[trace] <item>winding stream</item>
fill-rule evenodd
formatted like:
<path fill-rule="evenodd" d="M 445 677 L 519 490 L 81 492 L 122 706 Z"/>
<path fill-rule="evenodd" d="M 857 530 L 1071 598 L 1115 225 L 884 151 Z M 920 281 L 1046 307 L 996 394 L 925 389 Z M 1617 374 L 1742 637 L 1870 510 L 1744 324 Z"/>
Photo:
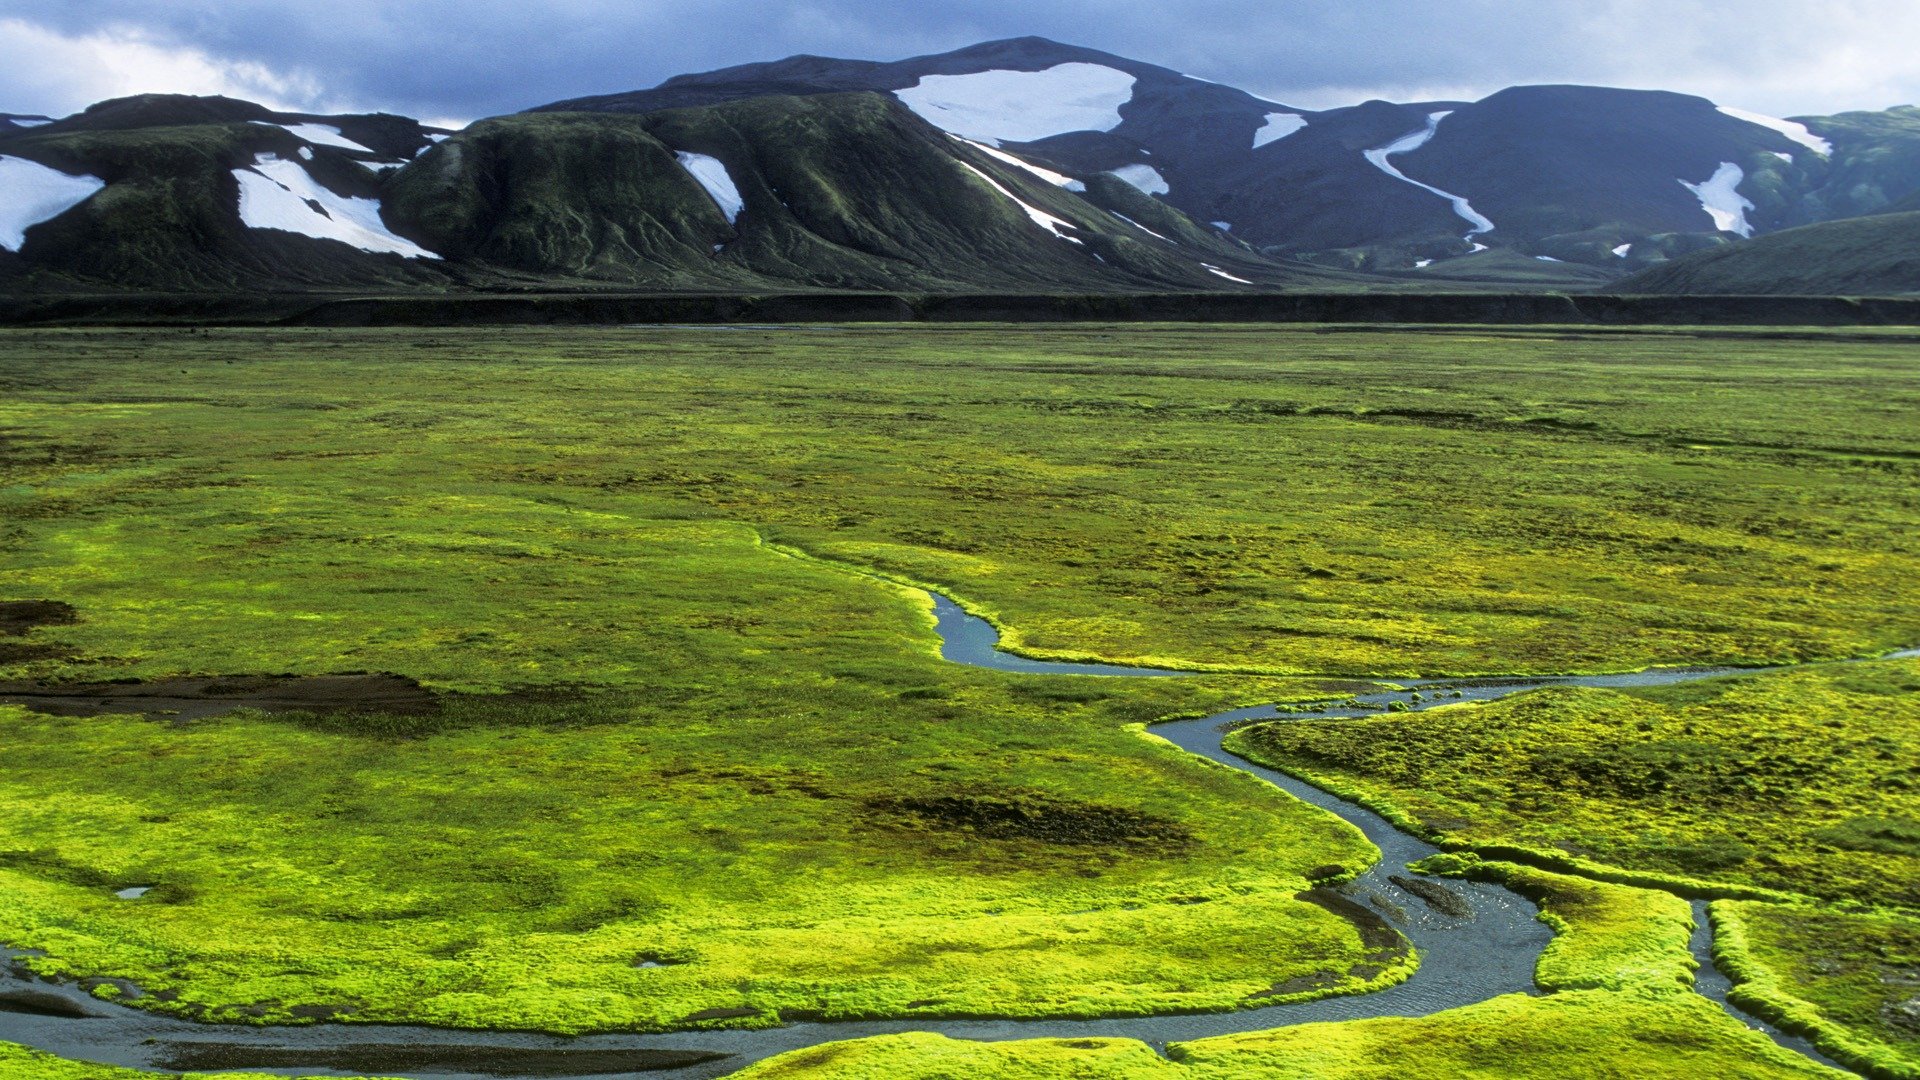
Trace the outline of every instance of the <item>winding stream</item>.
<path fill-rule="evenodd" d="M 1511 993 L 1534 993 L 1534 963 L 1551 936 L 1530 902 L 1498 885 L 1449 881 L 1442 883 L 1472 914 L 1452 915 L 1391 881 L 1438 848 L 1398 830 L 1374 813 L 1284 774 L 1252 764 L 1223 749 L 1223 734 L 1240 723 L 1284 716 L 1265 705 L 1155 726 L 1154 732 L 1192 753 L 1254 775 L 1357 826 L 1384 856 L 1373 869 L 1339 891 L 1388 921 L 1420 951 L 1420 969 L 1405 983 L 1374 993 L 1221 1013 L 1090 1020 L 912 1020 L 792 1024 L 774 1029 L 575 1037 L 369 1024 L 258 1026 L 199 1024 L 100 1001 L 78 986 L 38 981 L 14 963 L 0 963 L 0 1038 L 67 1058 L 157 1070 L 239 1069 L 288 1075 L 376 1075 L 438 1080 L 489 1080 L 537 1077 L 606 1080 L 643 1073 L 669 1080 L 709 1080 L 773 1055 L 828 1042 L 919 1030 L 982 1041 L 1040 1038 L 1132 1037 L 1154 1045 L 1319 1021 L 1425 1015 Z M 1289 720 L 1373 715 L 1390 702 L 1405 701 L 1413 709 L 1506 696 L 1550 685 L 1605 687 L 1657 686 L 1774 669 L 1689 667 L 1620 675 L 1476 680 L 1394 680 L 1403 690 L 1360 695 L 1361 707 L 1283 714 Z M 1135 677 L 1178 676 L 1181 672 L 1032 660 L 999 651 L 997 631 L 944 596 L 933 593 L 942 657 L 957 663 L 1017 673 Z M 1696 930 L 1691 947 L 1701 966 L 1695 989 L 1727 1007 L 1728 980 L 1712 966 L 1704 904 L 1695 904 Z M 1803 1041 L 1736 1012 L 1742 1021 L 1766 1031 L 1783 1045 L 1831 1064 Z M 1413 702 L 1414 689 L 1446 686 L 1448 698 Z M 25 954 L 0 948 L 0 962 Z"/>

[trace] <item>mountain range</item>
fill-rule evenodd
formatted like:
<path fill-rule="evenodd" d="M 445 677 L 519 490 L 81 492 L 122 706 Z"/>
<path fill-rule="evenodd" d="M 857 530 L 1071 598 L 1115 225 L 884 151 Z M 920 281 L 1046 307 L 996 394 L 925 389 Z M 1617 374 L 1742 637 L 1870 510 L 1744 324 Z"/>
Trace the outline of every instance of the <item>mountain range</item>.
<path fill-rule="evenodd" d="M 1304 110 L 1143 62 L 1025 37 L 891 63 L 804 56 L 673 78 L 656 88 L 564 101 L 446 131 L 395 115 L 294 115 L 231 99 L 152 95 L 108 101 L 66 118 L 0 113 L 0 287 L 9 290 L 639 290 L 671 292 L 827 290 L 1191 292 L 1211 290 L 1480 289 L 1919 293 L 1920 197 L 1920 108 L 1778 120 L 1684 94 L 1574 86 L 1516 86 L 1477 101 L 1367 102 L 1336 110 Z"/>

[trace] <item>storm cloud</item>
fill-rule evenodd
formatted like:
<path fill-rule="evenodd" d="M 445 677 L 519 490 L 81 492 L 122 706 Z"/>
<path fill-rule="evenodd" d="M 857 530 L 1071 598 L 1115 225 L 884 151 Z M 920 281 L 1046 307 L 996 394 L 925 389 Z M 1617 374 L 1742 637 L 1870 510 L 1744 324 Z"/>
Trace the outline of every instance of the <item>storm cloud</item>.
<path fill-rule="evenodd" d="M 1800 115 L 1901 104 L 1920 99 L 1920 7 L 1909 0 L 1757 0 L 1736 6 L 1708 0 L 1333 0 L 1182 2 L 984 0 L 933 5 L 857 0 L 782 3 L 752 0 L 90 0 L 0 0 L 0 110 L 65 114 L 101 98 L 143 91 L 225 92 L 283 107 L 330 111 L 382 109 L 430 118 L 476 119 L 568 97 L 648 87 L 674 74 L 805 53 L 887 60 L 941 51 L 988 39 L 1035 34 L 1154 62 L 1299 107 L 1324 108 L 1379 97 L 1401 100 L 1477 97 L 1511 84 L 1566 82 L 1682 90 L 1774 114 Z"/>

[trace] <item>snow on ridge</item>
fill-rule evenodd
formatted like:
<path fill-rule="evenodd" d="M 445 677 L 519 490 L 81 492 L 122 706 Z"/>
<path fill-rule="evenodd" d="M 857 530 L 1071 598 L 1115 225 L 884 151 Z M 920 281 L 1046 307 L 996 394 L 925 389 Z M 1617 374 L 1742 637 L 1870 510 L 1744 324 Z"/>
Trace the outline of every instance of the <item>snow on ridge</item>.
<path fill-rule="evenodd" d="M 676 157 L 682 166 L 706 191 L 721 211 L 730 225 L 735 223 L 744 208 L 744 201 L 724 164 L 712 156 L 686 152 L 677 152 Z"/>
<path fill-rule="evenodd" d="M 362 153 L 374 153 L 371 149 L 344 136 L 339 127 L 314 123 L 282 124 L 265 121 L 252 121 L 252 123 L 280 128 L 311 144 L 329 146 Z"/>
<path fill-rule="evenodd" d="M 1449 200 L 1456 214 L 1473 226 L 1467 234 L 1467 238 L 1495 231 L 1495 223 L 1475 210 L 1466 198 L 1410 178 L 1391 163 L 1390 158 L 1396 155 L 1413 151 L 1427 144 L 1437 133 L 1440 122 L 1452 114 L 1452 109 L 1429 114 L 1426 126 L 1383 147 L 1365 151 L 1363 156 L 1378 169 L 1392 177 Z"/>
<path fill-rule="evenodd" d="M 985 182 L 1000 194 L 1018 205 L 1032 221 L 1046 229 L 1058 238 L 1077 244 L 1085 243 L 1075 237 L 1066 234 L 1062 229 L 1079 228 L 1071 222 L 1048 213 L 1025 202 L 987 174 L 969 163 L 962 161 L 961 165 Z"/>
<path fill-rule="evenodd" d="M 1299 114 L 1280 112 L 1266 114 L 1264 125 L 1255 132 L 1252 147 L 1256 149 L 1294 134 L 1308 126 L 1307 120 Z"/>
<path fill-rule="evenodd" d="M 972 147 L 1004 163 L 1023 170 L 1049 183 L 1071 192 L 1083 193 L 1087 190 L 1085 184 L 1071 177 L 1034 164 L 987 144 L 955 135 L 949 137 Z"/>
<path fill-rule="evenodd" d="M 1772 130 L 1824 157 L 1830 156 L 1833 148 L 1831 142 L 1812 133 L 1808 127 L 1801 123 L 1773 117 L 1767 115 L 1725 106 L 1717 106 L 1717 111 L 1727 116 Z"/>
<path fill-rule="evenodd" d="M 1110 174 L 1129 184 L 1148 196 L 1168 194 L 1170 186 L 1156 168 L 1143 164 L 1130 164 L 1110 171 Z"/>
<path fill-rule="evenodd" d="M 57 217 L 78 205 L 106 186 L 105 181 L 90 175 L 72 175 L 26 159 L 0 155 L 0 249 L 17 253 L 24 244 L 26 230 Z"/>
<path fill-rule="evenodd" d="M 1103 65 L 1076 62 L 1058 65 L 1038 72 L 995 70 L 963 75 L 931 75 L 921 78 L 914 86 L 895 91 L 895 96 L 921 117 L 945 131 L 998 146 L 1001 141 L 1030 142 L 1073 131 L 1110 131 L 1123 121 L 1118 109 L 1132 99 L 1136 77 Z"/>
<path fill-rule="evenodd" d="M 1215 275 L 1233 282 L 1250 285 L 1255 284 L 1248 280 L 1234 275 L 1214 265 L 1201 263 L 1202 268 Z"/>
<path fill-rule="evenodd" d="M 1734 233 L 1744 238 L 1751 238 L 1754 230 L 1745 217 L 1746 211 L 1754 209 L 1756 205 L 1740 194 L 1737 188 L 1744 178 L 1744 171 L 1734 162 L 1722 162 L 1711 178 L 1698 184 L 1681 179 L 1677 181 L 1700 199 L 1702 208 L 1713 220 L 1717 230 Z"/>
<path fill-rule="evenodd" d="M 370 253 L 395 253 L 407 258 L 440 259 L 438 255 L 388 230 L 381 218 L 379 200 L 341 196 L 314 181 L 298 161 L 282 159 L 271 153 L 258 154 L 252 167 L 232 170 L 240 186 L 239 216 L 247 227 L 290 232 L 319 239 L 332 239 Z"/>
<path fill-rule="evenodd" d="M 1112 215 L 1122 221 L 1157 239 L 1170 243 L 1176 243 L 1173 240 L 1149 228 L 1137 221 L 1125 215 L 1109 210 Z"/>

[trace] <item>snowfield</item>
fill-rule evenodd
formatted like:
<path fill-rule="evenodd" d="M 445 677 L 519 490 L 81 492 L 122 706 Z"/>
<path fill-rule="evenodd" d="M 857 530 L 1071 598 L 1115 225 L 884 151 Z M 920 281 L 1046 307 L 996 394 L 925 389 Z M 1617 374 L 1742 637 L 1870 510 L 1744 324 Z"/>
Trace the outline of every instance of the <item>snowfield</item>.
<path fill-rule="evenodd" d="M 1020 207 L 1030 219 L 1061 239 L 1077 244 L 1084 244 L 1081 240 L 1065 233 L 1063 229 L 1076 228 L 1073 223 L 1036 208 L 1020 199 L 986 173 L 966 162 L 959 162 L 962 166 L 993 188 L 997 192 Z"/>
<path fill-rule="evenodd" d="M 1829 141 L 1813 134 L 1804 124 L 1725 106 L 1718 106 L 1717 111 L 1730 117 L 1773 130 L 1824 157 L 1831 156 L 1832 145 Z"/>
<path fill-rule="evenodd" d="M 1166 195 L 1171 188 L 1156 168 L 1145 164 L 1131 164 L 1111 171 L 1111 174 L 1148 195 Z"/>
<path fill-rule="evenodd" d="M 1171 239 L 1149 228 L 1137 221 L 1127 216 L 1114 211 L 1109 211 L 1114 217 L 1155 238 L 1170 243 L 1175 243 Z"/>
<path fill-rule="evenodd" d="M 1401 138 L 1383 147 L 1363 152 L 1365 158 L 1378 169 L 1390 176 L 1444 198 L 1451 203 L 1456 214 L 1473 226 L 1467 234 L 1467 239 L 1494 231 L 1496 227 L 1494 222 L 1474 210 L 1466 198 L 1409 178 L 1389 161 L 1393 156 L 1415 150 L 1427 144 L 1437 133 L 1440 122 L 1452 114 L 1451 110 L 1430 113 L 1425 128 Z"/>
<path fill-rule="evenodd" d="M 1254 134 L 1253 148 L 1256 149 L 1294 134 L 1308 126 L 1308 122 L 1301 115 L 1289 113 L 1271 113 L 1266 116 L 1264 125 Z"/>
<path fill-rule="evenodd" d="M 407 258 L 437 259 L 441 257 L 389 231 L 381 220 L 379 200 L 338 195 L 317 183 L 298 162 L 281 159 L 272 154 L 258 154 L 254 166 L 232 171 L 240 186 L 239 216 L 247 227 L 291 232 L 319 239 L 336 240 L 368 253 L 396 253 Z"/>
<path fill-rule="evenodd" d="M 1756 206 L 1738 192 L 1738 187 L 1744 178 L 1744 171 L 1735 163 L 1723 162 L 1710 179 L 1698 184 L 1681 179 L 1677 182 L 1691 191 L 1699 198 L 1703 210 L 1712 218 L 1717 230 L 1734 233 L 1744 238 L 1751 238 L 1753 229 L 1744 216 L 1746 212 Z"/>
<path fill-rule="evenodd" d="M 73 208 L 106 186 L 104 180 L 88 175 L 71 175 L 25 159 L 0 155 L 0 249 L 20 252 L 28 228 L 53 219 Z"/>
<path fill-rule="evenodd" d="M 1071 192 L 1082 193 L 1086 191 L 1085 184 L 1071 177 L 1031 163 L 987 144 L 955 136 L 949 136 L 999 161 L 1025 171 L 1049 183 Z"/>
<path fill-rule="evenodd" d="M 676 157 L 682 166 L 707 192 L 722 212 L 729 224 L 735 224 L 744 207 L 744 201 L 724 164 L 712 156 L 686 152 L 677 152 Z"/>
<path fill-rule="evenodd" d="M 1037 72 L 996 70 L 966 75 L 933 75 L 922 78 L 915 86 L 896 91 L 895 96 L 925 120 L 950 133 L 996 145 L 1003 141 L 1028 142 L 1074 131 L 1110 131 L 1123 121 L 1118 109 L 1132 99 L 1135 77 L 1112 68 L 1088 63 L 1067 63 Z"/>
<path fill-rule="evenodd" d="M 263 121 L 251 121 L 262 126 L 278 127 L 311 144 L 329 146 L 362 153 L 374 153 L 370 148 L 346 138 L 338 127 L 313 123 L 293 124 L 279 124 Z"/>

